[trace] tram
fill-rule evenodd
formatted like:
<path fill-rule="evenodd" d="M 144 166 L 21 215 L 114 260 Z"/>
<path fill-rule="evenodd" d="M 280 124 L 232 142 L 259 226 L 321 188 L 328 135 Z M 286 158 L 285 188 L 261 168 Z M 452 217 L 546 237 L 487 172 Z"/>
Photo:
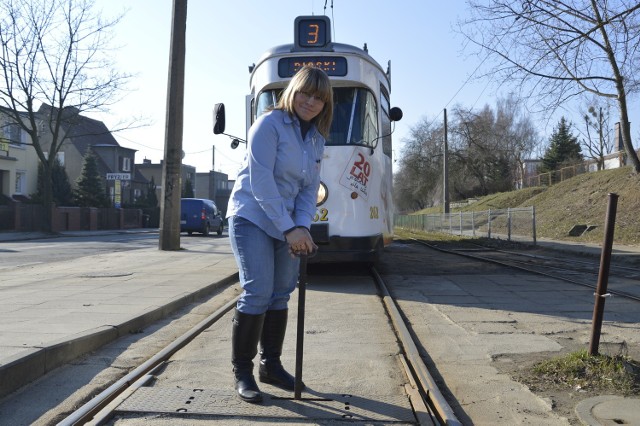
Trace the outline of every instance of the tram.
<path fill-rule="evenodd" d="M 328 16 L 298 16 L 294 23 L 294 43 L 277 46 L 264 53 L 257 63 L 250 67 L 250 94 L 246 97 L 247 131 L 256 118 L 273 106 L 291 78 L 302 66 L 310 64 L 323 69 L 330 78 L 334 93 L 334 114 L 330 135 L 326 142 L 321 168 L 321 182 L 318 194 L 316 213 L 311 226 L 311 235 L 319 248 L 317 256 L 309 259 L 309 263 L 375 262 L 379 259 L 385 246 L 391 242 L 393 235 L 392 164 L 392 122 L 402 119 L 402 110 L 390 107 L 390 60 L 386 70 L 368 54 L 366 44 L 362 49 L 351 45 L 333 42 L 331 38 L 331 24 Z M 224 105 L 218 103 L 214 112 L 214 134 L 224 134 Z M 231 147 L 237 147 L 239 140 L 235 137 Z"/>

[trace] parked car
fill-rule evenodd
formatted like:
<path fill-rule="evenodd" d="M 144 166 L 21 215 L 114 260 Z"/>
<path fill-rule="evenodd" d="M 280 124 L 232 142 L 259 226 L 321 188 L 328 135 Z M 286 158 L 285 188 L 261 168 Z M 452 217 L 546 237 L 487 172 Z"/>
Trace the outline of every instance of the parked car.
<path fill-rule="evenodd" d="M 202 233 L 206 236 L 212 231 L 216 231 L 218 235 L 222 235 L 224 227 L 224 220 L 214 201 L 208 199 L 190 198 L 181 198 L 180 232 L 187 232 L 190 236 L 194 232 Z"/>

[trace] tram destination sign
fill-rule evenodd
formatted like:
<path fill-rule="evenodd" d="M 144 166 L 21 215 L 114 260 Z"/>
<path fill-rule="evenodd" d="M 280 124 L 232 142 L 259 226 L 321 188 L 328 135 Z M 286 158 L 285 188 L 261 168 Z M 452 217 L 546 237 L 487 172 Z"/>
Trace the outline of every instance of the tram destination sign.
<path fill-rule="evenodd" d="M 347 76 L 347 60 L 345 57 L 337 56 L 299 56 L 297 57 L 289 57 L 281 58 L 278 63 L 278 73 L 279 77 L 284 78 L 292 76 L 305 65 L 311 65 L 321 69 L 326 72 L 329 76 Z"/>

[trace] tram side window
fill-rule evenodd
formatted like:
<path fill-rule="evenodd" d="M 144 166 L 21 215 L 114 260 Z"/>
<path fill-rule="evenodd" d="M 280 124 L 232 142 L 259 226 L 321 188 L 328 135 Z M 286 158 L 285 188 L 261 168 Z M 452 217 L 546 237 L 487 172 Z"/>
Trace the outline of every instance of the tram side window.
<path fill-rule="evenodd" d="M 277 102 L 277 100 L 282 93 L 282 89 L 278 89 L 274 90 L 267 90 L 260 93 L 258 97 L 255 110 L 256 112 L 255 119 L 261 115 L 266 112 L 270 109 L 274 107 Z"/>
<path fill-rule="evenodd" d="M 381 85 L 381 98 L 380 100 L 382 112 L 381 117 L 381 127 L 382 143 L 383 153 L 388 156 L 392 156 L 392 139 L 391 135 L 392 129 L 391 130 L 390 109 L 390 104 L 388 96 L 385 91 Z"/>
<path fill-rule="evenodd" d="M 363 88 L 334 88 L 334 109 L 333 120 L 329 139 L 327 141 L 327 145 L 347 145 L 352 144 L 356 145 L 371 146 L 375 145 L 375 139 L 378 135 L 377 120 L 377 107 L 374 96 L 367 90 Z"/>

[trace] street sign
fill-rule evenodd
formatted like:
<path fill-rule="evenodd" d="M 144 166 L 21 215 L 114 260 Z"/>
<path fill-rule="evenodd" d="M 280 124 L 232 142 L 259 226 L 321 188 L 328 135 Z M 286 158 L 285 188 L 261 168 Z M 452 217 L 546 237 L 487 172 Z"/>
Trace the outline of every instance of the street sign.
<path fill-rule="evenodd" d="M 107 173 L 106 175 L 106 179 L 109 180 L 131 180 L 131 174 L 129 173 Z"/>

